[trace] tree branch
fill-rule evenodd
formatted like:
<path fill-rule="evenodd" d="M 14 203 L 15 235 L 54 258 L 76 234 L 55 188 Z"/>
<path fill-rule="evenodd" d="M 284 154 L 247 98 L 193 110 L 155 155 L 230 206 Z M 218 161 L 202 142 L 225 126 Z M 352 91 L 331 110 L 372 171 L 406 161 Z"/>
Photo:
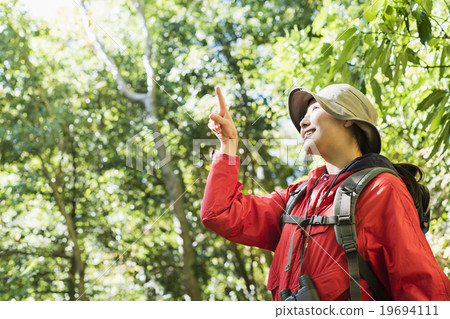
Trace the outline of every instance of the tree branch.
<path fill-rule="evenodd" d="M 381 35 L 385 36 L 389 34 L 389 33 L 384 32 L 380 31 L 378 32 L 368 31 L 366 32 L 359 32 L 362 34 L 370 34 Z M 395 33 L 396 36 L 400 36 L 404 37 L 420 39 L 420 37 L 419 36 L 415 36 L 408 33 L 409 34 L 399 33 Z M 444 37 L 435 36 L 431 36 L 431 38 L 440 39 L 444 39 L 448 38 L 446 34 Z"/>
<path fill-rule="evenodd" d="M 438 68 L 446 68 L 450 67 L 450 65 L 425 65 L 415 64 L 411 64 L 407 66 L 410 67 L 427 69 Z M 349 62 L 344 63 L 349 66 L 359 68 L 360 66 L 353 64 Z M 389 67 L 395 67 L 395 65 L 393 64 L 389 64 Z M 423 59 L 422 61 L 424 62 Z"/>
<path fill-rule="evenodd" d="M 145 18 L 145 6 L 143 0 L 134 0 L 133 2 L 137 10 L 138 15 L 141 21 L 143 27 L 145 31 L 145 38 L 146 44 L 145 49 L 145 53 L 143 56 L 143 64 L 146 71 L 147 77 L 147 85 L 149 93 L 153 92 L 154 82 L 153 78 L 154 76 L 154 71 L 150 64 L 152 51 L 153 43 L 150 33 L 150 31 Z"/>
<path fill-rule="evenodd" d="M 108 55 L 105 48 L 99 39 L 97 35 L 93 30 L 86 6 L 85 1 L 81 0 L 80 4 L 83 14 L 82 16 L 86 31 L 91 41 L 93 42 L 96 49 L 99 53 L 103 60 L 111 70 L 111 72 L 117 84 L 119 91 L 132 101 L 143 102 L 146 97 L 146 94 L 133 92 L 133 91 L 129 89 L 121 74 L 116 62 L 110 55 Z"/>
<path fill-rule="evenodd" d="M 430 65 L 432 66 L 428 65 L 423 66 L 421 65 L 410 65 L 410 67 L 423 68 L 427 69 L 434 68 L 446 68 L 450 67 L 450 65 Z"/>

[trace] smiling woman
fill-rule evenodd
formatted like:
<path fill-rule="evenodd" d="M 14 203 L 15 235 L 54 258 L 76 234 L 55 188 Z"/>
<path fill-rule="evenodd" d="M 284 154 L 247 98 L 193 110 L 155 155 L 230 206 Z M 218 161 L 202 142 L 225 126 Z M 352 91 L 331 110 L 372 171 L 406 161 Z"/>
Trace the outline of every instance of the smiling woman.
<path fill-rule="evenodd" d="M 235 156 L 237 147 L 237 133 L 219 88 L 215 90 L 219 98 L 220 112 L 210 115 L 209 127 L 222 143 L 221 152 L 216 152 L 208 178 L 201 210 L 201 217 L 204 225 L 230 241 L 274 251 L 275 255 L 270 270 L 267 286 L 275 300 L 449 300 L 450 282 L 437 263 L 424 234 L 428 229 L 429 216 L 427 208 L 429 200 L 427 189 L 417 183 L 414 177 L 421 169 L 411 165 L 403 171 L 380 154 L 381 146 L 380 135 L 376 127 L 377 112 L 364 94 L 348 84 L 334 84 L 315 94 L 304 88 L 293 89 L 289 96 L 289 111 L 292 122 L 304 139 L 304 148 L 309 153 L 323 158 L 327 164 L 310 172 L 308 181 L 291 185 L 286 189 L 263 196 L 242 195 L 242 184 L 238 182 L 239 157 Z"/>
<path fill-rule="evenodd" d="M 353 124 L 353 120 L 340 120 L 333 117 L 324 110 L 317 101 L 311 100 L 312 102 L 308 108 L 308 110 L 300 124 L 301 128 L 301 132 L 304 142 L 304 148 L 309 154 L 320 155 L 329 163 L 328 168 L 329 172 L 334 174 L 340 171 L 339 167 L 331 164 L 341 162 L 338 166 L 343 167 L 354 159 L 362 155 L 355 138 L 350 128 Z"/>

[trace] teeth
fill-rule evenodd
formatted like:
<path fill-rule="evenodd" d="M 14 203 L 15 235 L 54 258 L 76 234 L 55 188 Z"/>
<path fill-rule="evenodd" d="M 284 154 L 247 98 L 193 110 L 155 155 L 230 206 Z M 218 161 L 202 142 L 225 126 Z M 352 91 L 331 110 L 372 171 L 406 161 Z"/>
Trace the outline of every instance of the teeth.
<path fill-rule="evenodd" d="M 305 134 L 305 138 L 310 136 L 310 134 L 311 136 L 313 132 L 311 131 L 310 131 Z"/>

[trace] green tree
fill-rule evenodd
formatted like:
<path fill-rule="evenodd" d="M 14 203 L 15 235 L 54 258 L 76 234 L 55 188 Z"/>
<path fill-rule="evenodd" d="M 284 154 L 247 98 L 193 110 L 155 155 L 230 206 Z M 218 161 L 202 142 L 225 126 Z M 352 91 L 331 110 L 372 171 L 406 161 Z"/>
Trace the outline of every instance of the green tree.
<path fill-rule="evenodd" d="M 381 116 L 380 127 L 383 136 L 383 153 L 395 161 L 408 161 L 422 166 L 426 173 L 425 181 L 432 191 L 433 224 L 429 240 L 441 266 L 448 273 L 449 230 L 446 226 L 448 206 L 448 164 L 443 160 L 448 154 L 449 133 L 448 98 L 448 8 L 443 1 L 391 2 L 380 0 L 367 3 L 323 3 L 249 0 L 241 1 L 144 1 L 116 0 L 105 6 L 103 1 L 85 1 L 75 14 L 58 16 L 55 23 L 32 19 L 20 6 L 20 1 L 0 1 L 0 201 L 2 208 L 0 231 L 0 276 L 4 283 L 0 289 L 0 299 L 5 300 L 174 300 L 193 299 L 216 300 L 271 300 L 265 285 L 272 253 L 231 243 L 204 228 L 198 217 L 210 164 L 208 153 L 216 141 L 207 128 L 208 116 L 216 106 L 214 86 L 221 85 L 238 130 L 241 166 L 239 179 L 247 193 L 264 194 L 285 187 L 306 173 L 315 163 L 299 163 L 296 151 L 284 154 L 287 144 L 293 149 L 298 136 L 289 121 L 286 106 L 287 91 L 295 84 L 317 89 L 333 82 L 347 82 L 359 88 L 374 100 Z M 142 148 L 144 164 L 138 169 L 136 156 L 129 162 L 132 144 Z M 156 167 L 168 153 L 171 159 L 168 166 Z"/>

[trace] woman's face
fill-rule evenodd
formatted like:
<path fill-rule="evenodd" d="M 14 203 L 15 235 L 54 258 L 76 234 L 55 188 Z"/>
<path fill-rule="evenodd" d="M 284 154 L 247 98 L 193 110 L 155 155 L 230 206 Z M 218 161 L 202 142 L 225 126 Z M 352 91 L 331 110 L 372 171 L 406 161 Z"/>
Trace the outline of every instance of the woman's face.
<path fill-rule="evenodd" d="M 345 143 L 351 142 L 351 136 L 349 136 L 349 131 L 345 126 L 345 121 L 334 118 L 321 107 L 317 101 L 312 100 L 303 119 L 300 123 L 301 129 L 301 135 L 304 141 L 304 148 L 309 154 L 320 155 L 323 157 L 336 151 L 342 151 L 343 147 L 347 147 Z"/>

